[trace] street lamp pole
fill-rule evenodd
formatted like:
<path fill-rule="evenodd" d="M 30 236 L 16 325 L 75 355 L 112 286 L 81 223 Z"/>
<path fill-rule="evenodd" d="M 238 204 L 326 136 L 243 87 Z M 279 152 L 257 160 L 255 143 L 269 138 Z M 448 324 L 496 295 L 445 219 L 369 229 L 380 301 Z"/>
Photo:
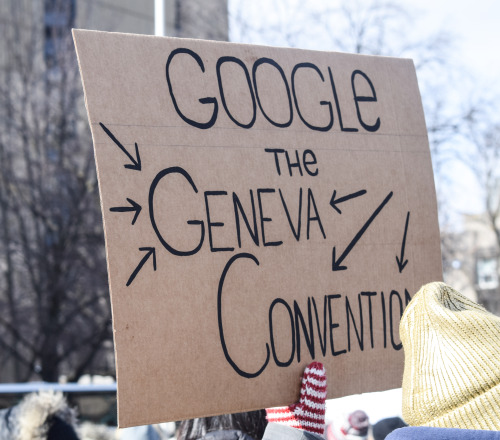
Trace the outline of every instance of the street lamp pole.
<path fill-rule="evenodd" d="M 164 0 L 155 0 L 155 9 L 154 13 L 155 21 L 155 35 L 158 36 L 164 36 L 165 34 L 164 24 L 165 20 L 164 17 Z"/>

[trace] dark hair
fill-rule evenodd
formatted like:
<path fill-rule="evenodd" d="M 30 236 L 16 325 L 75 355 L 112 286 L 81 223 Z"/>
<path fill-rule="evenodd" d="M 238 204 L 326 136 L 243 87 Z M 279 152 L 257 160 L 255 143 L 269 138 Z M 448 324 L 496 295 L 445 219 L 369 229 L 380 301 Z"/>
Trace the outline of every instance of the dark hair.
<path fill-rule="evenodd" d="M 177 440 L 199 440 L 207 434 L 214 431 L 229 430 L 237 430 L 252 437 L 255 440 L 261 440 L 267 425 L 266 414 L 265 410 L 254 411 L 217 416 L 184 420 L 179 425 L 177 436 Z"/>
<path fill-rule="evenodd" d="M 381 420 L 373 425 L 372 429 L 372 433 L 375 440 L 384 440 L 393 430 L 400 428 L 408 426 L 400 417 L 391 417 L 387 418 Z"/>
<path fill-rule="evenodd" d="M 79 440 L 79 438 L 72 426 L 61 418 L 55 415 L 48 421 L 50 425 L 47 435 L 47 440 Z"/>

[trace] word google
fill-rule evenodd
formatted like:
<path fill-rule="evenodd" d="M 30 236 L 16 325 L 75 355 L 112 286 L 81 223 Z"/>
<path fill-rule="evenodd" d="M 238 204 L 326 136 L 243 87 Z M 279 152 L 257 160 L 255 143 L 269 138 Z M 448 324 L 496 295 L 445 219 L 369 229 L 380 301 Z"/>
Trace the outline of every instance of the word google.
<path fill-rule="evenodd" d="M 283 68 L 275 60 L 265 57 L 257 59 L 251 67 L 251 76 L 246 64 L 239 58 L 231 56 L 218 57 L 215 70 L 221 103 L 229 119 L 238 126 L 247 129 L 252 128 L 256 120 L 258 107 L 260 112 L 271 125 L 283 128 L 291 126 L 294 116 L 294 108 L 303 124 L 310 129 L 324 132 L 332 129 L 334 125 L 334 117 L 331 97 L 333 99 L 337 114 L 340 130 L 346 132 L 359 132 L 357 127 L 344 127 L 342 119 L 342 111 L 331 67 L 327 68 L 328 75 L 327 80 L 323 71 L 313 63 L 308 62 L 298 63 L 292 68 L 290 85 Z M 328 99 L 320 100 L 319 104 L 328 114 L 328 123 L 317 126 L 317 122 L 306 119 L 302 111 L 297 92 L 299 77 L 297 73 L 304 68 L 315 72 L 318 82 L 329 81 L 332 95 Z M 171 52 L 166 63 L 166 78 L 171 99 L 177 113 L 186 123 L 200 129 L 208 129 L 214 126 L 218 118 L 219 102 L 216 97 L 201 97 L 197 100 L 203 105 L 212 105 L 210 118 L 204 121 L 191 119 L 181 111 L 177 98 L 177 91 L 182 89 L 184 85 L 177 87 L 172 80 L 171 70 L 177 58 L 183 55 L 188 56 L 195 60 L 201 72 L 205 75 L 205 66 L 200 56 L 192 50 L 185 48 L 178 48 Z M 257 72 L 266 65 L 276 70 L 286 91 L 286 102 L 280 103 L 287 106 L 289 116 L 287 120 L 279 121 L 270 116 L 271 110 L 265 108 L 262 97 L 259 93 L 259 83 Z M 237 86 L 238 90 L 248 89 L 251 103 L 250 120 L 246 121 L 238 120 L 229 107 L 226 97 L 224 79 L 222 73 L 222 65 L 230 63 L 240 68 L 242 72 L 242 83 Z M 376 102 L 377 98 L 376 92 L 372 82 L 366 73 L 357 69 L 351 72 L 351 84 L 353 100 L 359 124 L 365 131 L 376 132 L 380 127 L 380 118 L 378 117 L 373 121 L 366 121 L 362 113 L 361 103 Z M 359 94 L 358 90 L 363 82 L 368 86 L 371 92 L 368 96 Z M 189 78 L 198 78 L 195 72 L 189 72 Z M 241 106 L 243 101 L 238 101 L 237 105 Z M 231 74 L 231 81 L 236 78 Z"/>

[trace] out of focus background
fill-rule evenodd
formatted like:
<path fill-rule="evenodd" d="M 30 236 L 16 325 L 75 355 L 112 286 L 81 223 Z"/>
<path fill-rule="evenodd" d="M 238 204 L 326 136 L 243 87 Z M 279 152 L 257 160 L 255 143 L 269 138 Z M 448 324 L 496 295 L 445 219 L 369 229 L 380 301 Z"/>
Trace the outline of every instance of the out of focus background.
<path fill-rule="evenodd" d="M 40 382 L 58 384 L 85 419 L 112 426 L 116 424 L 115 376 L 112 331 L 103 234 L 92 142 L 84 104 L 83 93 L 70 29 L 74 28 L 231 41 L 236 42 L 412 58 L 415 64 L 426 118 L 437 193 L 445 281 L 494 313 L 500 314 L 499 258 L 500 254 L 500 61 L 500 3 L 495 0 L 457 0 L 452 3 L 427 0 L 378 1 L 374 0 L 93 0 L 0 0 L 0 408 L 14 404 L 23 394 L 41 387 Z M 365 409 L 373 423 L 385 416 L 400 415 L 400 390 L 330 401 L 327 419 L 355 409 Z"/>

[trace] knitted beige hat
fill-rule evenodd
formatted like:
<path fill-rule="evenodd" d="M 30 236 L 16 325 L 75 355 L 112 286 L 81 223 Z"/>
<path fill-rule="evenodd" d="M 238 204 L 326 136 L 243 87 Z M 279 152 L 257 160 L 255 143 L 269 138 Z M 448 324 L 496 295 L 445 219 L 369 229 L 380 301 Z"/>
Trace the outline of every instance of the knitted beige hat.
<path fill-rule="evenodd" d="M 403 382 L 403 418 L 408 425 L 454 428 L 494 430 L 500 430 L 500 319 L 450 287 L 443 283 L 431 283 L 422 287 L 408 305 L 401 319 L 400 334 L 405 353 L 405 362 Z"/>

